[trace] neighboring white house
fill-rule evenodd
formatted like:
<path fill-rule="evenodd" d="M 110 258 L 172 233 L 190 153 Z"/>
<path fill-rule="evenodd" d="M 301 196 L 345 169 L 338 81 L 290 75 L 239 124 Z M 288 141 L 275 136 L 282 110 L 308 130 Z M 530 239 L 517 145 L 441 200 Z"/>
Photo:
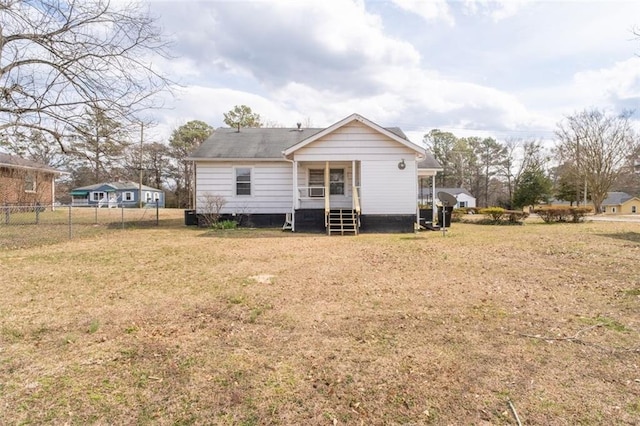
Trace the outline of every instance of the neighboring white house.
<path fill-rule="evenodd" d="M 438 196 L 438 192 L 446 192 L 457 198 L 457 202 L 454 208 L 461 208 L 476 207 L 476 198 L 464 188 L 434 188 L 420 188 L 419 195 L 420 193 L 419 199 L 421 203 L 423 202 L 432 203 L 432 194 L 435 193 L 435 199 L 436 205 L 440 203 Z"/>
<path fill-rule="evenodd" d="M 277 226 L 284 225 L 294 231 L 325 230 L 329 233 L 369 231 L 412 232 L 417 221 L 418 164 L 421 160 L 420 175 L 433 176 L 441 168 L 435 159 L 422 147 L 411 142 L 399 128 L 385 128 L 357 114 L 352 115 L 326 128 L 266 128 L 218 129 L 188 158 L 194 162 L 195 184 L 194 204 L 198 215 L 211 213 L 211 200 L 222 197 L 225 202 L 220 211 L 223 216 L 240 217 L 254 226 Z"/>

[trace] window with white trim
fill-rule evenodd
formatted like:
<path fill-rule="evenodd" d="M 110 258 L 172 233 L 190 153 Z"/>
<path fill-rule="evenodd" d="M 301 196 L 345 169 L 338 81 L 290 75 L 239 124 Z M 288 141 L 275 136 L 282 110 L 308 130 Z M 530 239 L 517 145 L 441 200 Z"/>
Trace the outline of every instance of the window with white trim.
<path fill-rule="evenodd" d="M 105 192 L 92 192 L 91 195 L 91 200 L 94 201 L 100 201 L 106 197 L 106 196 Z"/>
<path fill-rule="evenodd" d="M 309 197 L 324 197 L 324 169 L 309 169 L 309 177 L 308 181 L 309 191 Z"/>
<path fill-rule="evenodd" d="M 125 201 L 133 201 L 134 199 L 134 193 L 132 192 L 123 192 L 122 196 L 122 200 Z"/>
<path fill-rule="evenodd" d="M 25 175 L 24 182 L 24 190 L 27 192 L 35 192 L 36 190 L 36 180 L 34 175 L 29 173 Z"/>
<path fill-rule="evenodd" d="M 308 182 L 309 190 L 309 197 L 324 197 L 324 169 L 309 169 L 309 178 Z M 344 187 L 345 183 L 344 177 L 345 177 L 344 169 L 330 169 L 329 175 L 330 187 L 329 191 L 330 195 L 344 195 L 345 193 Z"/>
<path fill-rule="evenodd" d="M 632 205 L 631 208 L 631 213 L 635 213 L 633 214 L 637 213 L 637 209 L 635 205 Z"/>
<path fill-rule="evenodd" d="M 345 187 L 345 176 L 344 169 L 330 169 L 330 195 L 345 195 L 344 185 Z"/>
<path fill-rule="evenodd" d="M 238 196 L 248 196 L 252 195 L 251 188 L 251 179 L 252 169 L 247 167 L 239 167 L 235 169 L 235 194 Z"/>
<path fill-rule="evenodd" d="M 145 191 L 145 201 L 146 203 L 150 203 L 152 200 L 152 193 L 149 191 Z"/>

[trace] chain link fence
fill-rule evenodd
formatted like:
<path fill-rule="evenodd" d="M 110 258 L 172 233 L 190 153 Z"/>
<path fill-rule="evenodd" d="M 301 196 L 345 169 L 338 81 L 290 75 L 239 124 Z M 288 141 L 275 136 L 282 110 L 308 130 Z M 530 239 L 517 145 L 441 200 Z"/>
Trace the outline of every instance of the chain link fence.
<path fill-rule="evenodd" d="M 140 209 L 119 206 L 114 208 L 84 207 L 76 207 L 60 205 L 36 205 L 27 206 L 13 205 L 0 205 L 0 249 L 13 249 L 60 242 L 66 240 L 99 235 L 106 232 L 138 228 L 165 226 L 184 226 L 183 210 L 159 208 L 155 206 Z"/>

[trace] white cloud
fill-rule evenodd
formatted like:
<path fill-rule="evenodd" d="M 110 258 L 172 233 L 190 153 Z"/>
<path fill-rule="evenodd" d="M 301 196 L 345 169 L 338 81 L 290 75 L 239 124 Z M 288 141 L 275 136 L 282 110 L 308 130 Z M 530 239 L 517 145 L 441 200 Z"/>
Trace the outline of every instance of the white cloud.
<path fill-rule="evenodd" d="M 403 10 L 416 14 L 420 16 L 427 21 L 436 21 L 440 20 L 452 26 L 454 25 L 454 19 L 446 0 L 392 0 L 393 3 Z"/>
<path fill-rule="evenodd" d="M 490 16 L 494 22 L 497 22 L 515 15 L 528 4 L 532 2 L 532 0 L 464 0 L 463 5 L 463 10 L 466 14 L 471 15 L 481 14 L 482 15 Z"/>

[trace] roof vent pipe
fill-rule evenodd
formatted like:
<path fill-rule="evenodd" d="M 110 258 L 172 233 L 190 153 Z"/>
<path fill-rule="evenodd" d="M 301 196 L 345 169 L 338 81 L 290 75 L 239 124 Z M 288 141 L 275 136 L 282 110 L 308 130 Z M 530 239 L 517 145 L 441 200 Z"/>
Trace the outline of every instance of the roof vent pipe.
<path fill-rule="evenodd" d="M 298 122 L 297 125 L 298 131 L 302 131 L 301 127 L 302 123 Z"/>

